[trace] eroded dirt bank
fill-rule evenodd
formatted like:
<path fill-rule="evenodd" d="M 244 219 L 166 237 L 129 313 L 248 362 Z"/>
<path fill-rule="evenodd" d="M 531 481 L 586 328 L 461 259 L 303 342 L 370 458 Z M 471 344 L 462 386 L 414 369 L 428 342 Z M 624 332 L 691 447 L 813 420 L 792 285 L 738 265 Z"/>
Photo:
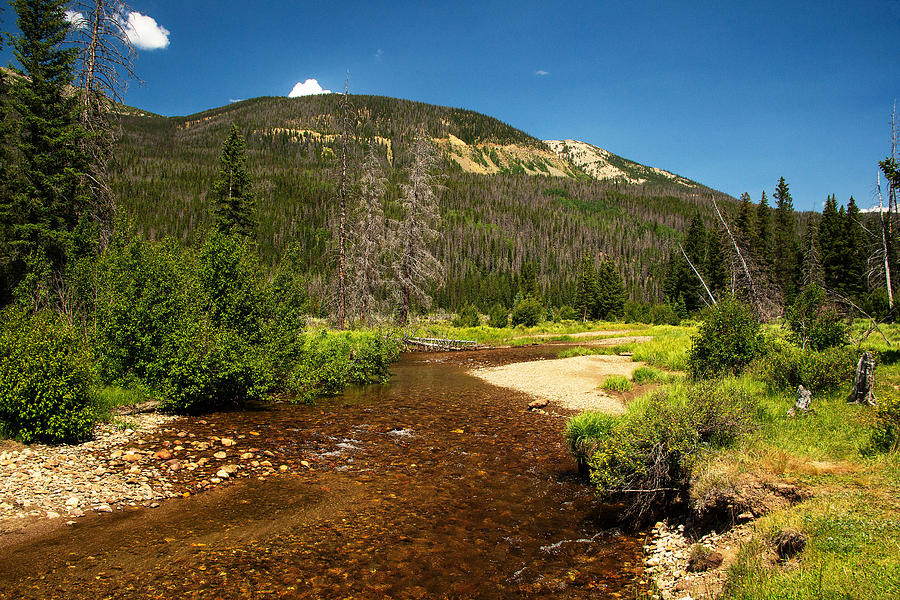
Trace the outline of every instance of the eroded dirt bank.
<path fill-rule="evenodd" d="M 161 450 L 197 467 L 167 473 L 174 493 L 191 492 L 191 497 L 168 500 L 155 509 L 140 507 L 81 517 L 72 525 L 41 532 L 24 525 L 0 551 L 0 597 L 21 598 L 331 598 L 362 597 L 420 598 L 507 597 L 604 598 L 629 597 L 641 569 L 641 539 L 614 528 L 615 509 L 599 506 L 589 487 L 578 481 L 560 439 L 565 414 L 536 414 L 525 411 L 529 396 L 487 384 L 466 374 L 466 369 L 549 358 L 559 347 L 405 356 L 391 385 L 359 389 L 318 407 L 273 406 L 264 410 L 220 414 L 172 423 L 140 445 L 142 462 Z M 241 467 L 210 492 L 212 479 L 230 462 L 248 454 L 265 458 L 275 468 L 272 474 Z M 214 438 L 232 440 L 223 459 L 214 458 L 222 444 L 197 449 Z"/>

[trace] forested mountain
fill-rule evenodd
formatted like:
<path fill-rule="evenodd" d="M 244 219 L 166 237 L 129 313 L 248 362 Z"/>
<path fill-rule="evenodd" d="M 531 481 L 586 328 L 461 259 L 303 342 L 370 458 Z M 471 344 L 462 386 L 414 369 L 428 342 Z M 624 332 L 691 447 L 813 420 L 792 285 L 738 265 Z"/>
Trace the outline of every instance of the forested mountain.
<path fill-rule="evenodd" d="M 437 255 L 445 266 L 445 276 L 433 291 L 438 305 L 453 309 L 469 301 L 485 310 L 497 300 L 509 306 L 517 290 L 523 263 L 535 263 L 540 289 L 553 305 L 573 303 L 578 264 L 583 255 L 611 257 L 620 267 L 632 297 L 654 299 L 661 294 L 661 269 L 671 244 L 698 210 L 711 221 L 710 194 L 730 202 L 727 197 L 694 183 L 660 177 L 637 184 L 621 179 L 601 182 L 553 151 L 544 142 L 493 118 L 470 111 L 383 97 L 354 95 L 349 97 L 355 115 L 355 155 L 360 157 L 366 147 L 373 144 L 382 159 L 388 181 L 384 205 L 386 216 L 396 215 L 403 166 L 409 162 L 408 145 L 420 127 L 442 148 L 443 191 L 438 195 L 443 222 Z M 144 113 L 124 114 L 113 185 L 122 205 L 146 234 L 155 239 L 170 234 L 188 243 L 196 238 L 200 226 L 211 222 L 212 215 L 207 196 L 215 180 L 219 151 L 233 123 L 247 140 L 248 165 L 257 194 L 260 249 L 266 260 L 274 260 L 289 241 L 298 240 L 303 265 L 322 287 L 333 267 L 331 243 L 335 219 L 340 94 L 289 99 L 268 97 L 244 101 L 185 117 L 168 118 Z"/>

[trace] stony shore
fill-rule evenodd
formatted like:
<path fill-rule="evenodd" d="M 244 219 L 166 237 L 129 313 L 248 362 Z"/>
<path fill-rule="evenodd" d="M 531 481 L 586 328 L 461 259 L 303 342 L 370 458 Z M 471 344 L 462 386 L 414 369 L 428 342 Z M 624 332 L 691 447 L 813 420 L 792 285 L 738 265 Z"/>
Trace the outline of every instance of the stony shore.
<path fill-rule="evenodd" d="M 713 532 L 697 537 L 686 534 L 684 525 L 663 521 L 656 524 L 648 535 L 648 540 L 644 547 L 644 573 L 639 587 L 650 591 L 651 597 L 661 600 L 702 600 L 718 598 L 726 581 L 726 569 L 733 561 L 741 544 L 749 539 L 750 524 L 739 525 L 720 534 Z M 703 552 L 696 551 L 699 546 Z"/>
<path fill-rule="evenodd" d="M 52 446 L 37 444 L 26 446 L 10 441 L 0 442 L 0 532 L 18 528 L 25 521 L 65 519 L 67 523 L 90 512 L 110 512 L 132 506 L 156 507 L 166 498 L 186 495 L 242 477 L 251 476 L 265 477 L 292 469 L 272 452 L 254 447 L 253 442 L 258 432 L 219 432 L 201 436 L 181 430 L 179 426 L 183 421 L 176 417 L 150 413 L 130 416 L 127 427 L 105 424 L 98 426 L 94 439 L 79 444 Z M 302 466 L 309 467 L 308 461 L 299 461 Z M 202 419 L 195 424 L 207 424 Z"/>

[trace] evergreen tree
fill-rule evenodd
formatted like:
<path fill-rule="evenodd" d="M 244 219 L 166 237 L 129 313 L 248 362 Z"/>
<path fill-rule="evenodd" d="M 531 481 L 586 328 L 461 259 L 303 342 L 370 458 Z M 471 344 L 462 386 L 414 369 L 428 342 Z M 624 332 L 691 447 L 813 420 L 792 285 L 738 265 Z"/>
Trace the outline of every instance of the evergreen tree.
<path fill-rule="evenodd" d="M 386 182 L 382 174 L 381 167 L 374 148 L 370 147 L 362 167 L 359 183 L 359 200 L 351 218 L 350 233 L 351 244 L 348 250 L 347 263 L 349 278 L 349 299 L 352 310 L 364 321 L 368 321 L 384 282 L 384 268 L 381 260 L 385 245 L 385 219 L 382 203 Z"/>
<path fill-rule="evenodd" d="M 707 285 L 709 286 L 714 295 L 718 297 L 720 294 L 728 289 L 729 279 L 729 267 L 726 258 L 723 235 L 722 232 L 716 229 L 710 229 L 707 235 L 706 261 L 703 270 Z"/>
<path fill-rule="evenodd" d="M 866 258 L 864 232 L 860 223 L 859 212 L 860 212 L 852 195 L 847 206 L 846 216 L 843 225 L 843 233 L 845 256 L 843 261 L 844 267 L 843 293 L 852 299 L 860 299 L 865 292 L 866 280 L 866 270 L 867 256 Z"/>
<path fill-rule="evenodd" d="M 614 262 L 607 258 L 598 265 L 596 279 L 596 291 L 595 314 L 598 318 L 609 320 L 620 317 L 623 311 L 626 294 L 623 278 Z"/>
<path fill-rule="evenodd" d="M 236 234 L 255 240 L 257 227 L 255 199 L 249 174 L 246 167 L 246 147 L 244 139 L 233 123 L 221 151 L 218 177 L 213 189 L 215 222 L 218 230 L 227 234 Z"/>
<path fill-rule="evenodd" d="M 824 206 L 821 220 L 818 229 L 818 243 L 822 266 L 824 288 L 829 289 L 838 289 L 841 267 L 841 253 L 838 249 L 843 227 L 838 213 L 836 199 L 833 195 L 829 195 Z"/>
<path fill-rule="evenodd" d="M 755 232 L 755 216 L 753 210 L 753 205 L 749 194 L 745 192 L 740 196 L 738 215 L 735 224 L 735 233 L 738 242 L 742 249 L 748 248 L 754 238 Z"/>
<path fill-rule="evenodd" d="M 705 268 L 708 241 L 705 227 L 699 214 L 694 214 L 683 244 L 684 256 L 680 250 L 674 250 L 669 262 L 664 281 L 664 290 L 667 300 L 673 304 L 681 300 L 684 304 L 688 313 L 693 312 L 705 306 L 704 298 L 705 292 L 700 281 L 686 260 L 684 254 L 698 271 L 702 272 Z"/>
<path fill-rule="evenodd" d="M 798 291 L 799 257 L 799 249 L 792 198 L 789 191 L 789 187 L 782 176 L 777 184 L 774 196 L 776 203 L 774 237 L 775 244 L 774 253 L 774 270 L 775 278 L 781 289 L 784 296 L 785 303 L 790 304 Z"/>
<path fill-rule="evenodd" d="M 597 281 L 596 272 L 593 258 L 586 255 L 582 257 L 578 279 L 578 285 L 575 300 L 575 306 L 577 313 L 582 321 L 587 321 L 592 315 L 596 297 Z"/>
<path fill-rule="evenodd" d="M 764 271 L 770 271 L 774 262 L 772 236 L 772 222 L 771 209 L 769 205 L 767 196 L 765 191 L 763 191 L 760 202 L 757 207 L 756 226 L 755 234 L 752 245 L 752 254 Z"/>
<path fill-rule="evenodd" d="M 520 283 L 519 287 L 520 291 L 525 298 L 531 297 L 539 299 L 540 295 L 535 264 L 531 262 L 524 262 L 521 269 Z"/>
<path fill-rule="evenodd" d="M 70 25 L 65 18 L 66 1 L 60 0 L 15 0 L 11 3 L 17 14 L 21 35 L 13 39 L 14 54 L 21 67 L 12 89 L 12 107 L 18 118 L 17 148 L 20 161 L 10 212 L 9 235 L 15 260 L 29 262 L 29 269 L 49 269 L 57 274 L 63 272 L 67 259 L 88 242 L 87 234 L 79 235 L 78 224 L 89 201 L 83 183 L 88 161 L 81 148 L 84 132 L 77 119 L 77 97 L 71 93 L 74 62 L 78 51 L 63 45 Z"/>
<path fill-rule="evenodd" d="M 820 248 L 819 237 L 821 224 L 811 222 L 808 227 L 804 235 L 802 243 L 802 268 L 801 283 L 804 287 L 811 285 L 817 285 L 821 286 L 824 282 L 824 275 L 822 259 Z"/>

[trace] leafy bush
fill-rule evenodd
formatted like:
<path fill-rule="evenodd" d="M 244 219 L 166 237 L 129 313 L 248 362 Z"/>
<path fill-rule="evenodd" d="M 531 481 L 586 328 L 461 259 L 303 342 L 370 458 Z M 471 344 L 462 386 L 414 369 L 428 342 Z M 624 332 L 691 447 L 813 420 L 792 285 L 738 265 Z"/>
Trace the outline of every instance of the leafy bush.
<path fill-rule="evenodd" d="M 854 350 L 850 348 L 829 348 L 819 352 L 812 350 L 804 350 L 795 346 L 776 342 L 760 361 L 754 371 L 772 390 L 793 390 L 802 385 L 814 393 L 836 389 L 851 382 L 854 374 L 857 358 Z"/>
<path fill-rule="evenodd" d="M 786 320 L 791 332 L 788 339 L 802 348 L 810 347 L 814 351 L 843 345 L 846 341 L 849 327 L 843 321 L 833 304 L 827 302 L 825 291 L 817 285 L 812 284 L 804 288 L 786 314 Z"/>
<path fill-rule="evenodd" d="M 706 310 L 697 334 L 691 338 L 692 343 L 689 354 L 689 371 L 694 379 L 699 379 L 732 373 L 739 373 L 759 355 L 763 345 L 760 330 L 760 325 L 749 306 L 731 297 L 725 297 L 716 304 Z"/>
<path fill-rule="evenodd" d="M 25 444 L 38 441 L 54 443 L 79 440 L 90 436 L 97 417 L 96 404 L 92 390 L 95 380 L 93 357 L 85 340 L 62 318 L 52 312 L 42 312 L 30 317 L 18 309 L 12 308 L 2 312 L 3 323 L 0 332 L 0 430 L 4 435 L 21 439 Z"/>
<path fill-rule="evenodd" d="M 509 320 L 509 315 L 507 309 L 498 302 L 491 307 L 489 317 L 489 321 L 488 323 L 490 327 L 499 328 L 503 328 L 507 327 Z"/>
<path fill-rule="evenodd" d="M 659 303 L 653 305 L 650 311 L 650 321 L 655 325 L 680 325 L 682 320 L 674 308 L 670 304 L 664 303 Z"/>
<path fill-rule="evenodd" d="M 569 418 L 564 435 L 566 444 L 581 472 L 586 473 L 587 466 L 601 440 L 605 439 L 613 430 L 617 417 L 603 413 L 595 412 L 584 412 Z"/>
<path fill-rule="evenodd" d="M 372 333 L 368 334 L 330 334 L 323 330 L 318 334 L 305 337 L 302 356 L 289 375 L 286 390 L 293 394 L 297 402 L 310 403 L 320 396 L 338 394 L 348 385 L 382 382 L 389 376 L 389 364 L 396 359 L 400 346 L 398 337 L 391 334 Z"/>
<path fill-rule="evenodd" d="M 601 386 L 604 390 L 611 391 L 626 392 L 632 390 L 632 384 L 627 377 L 620 375 L 611 375 L 606 378 Z"/>
<path fill-rule="evenodd" d="M 627 323 L 651 323 L 651 305 L 643 302 L 629 299 L 624 302 L 624 318 Z"/>
<path fill-rule="evenodd" d="M 453 320 L 452 323 L 455 327 L 476 327 L 480 325 L 480 318 L 476 308 L 470 304 L 465 306 Z"/>
<path fill-rule="evenodd" d="M 157 243 L 143 241 L 123 226 L 99 262 L 99 284 L 96 320 L 96 340 L 101 378 L 107 383 L 132 380 L 152 381 L 159 370 L 159 353 L 170 333 L 184 314 L 189 296 L 188 275 L 193 269 L 186 260 L 184 252 L 174 240 Z"/>
<path fill-rule="evenodd" d="M 590 463 L 592 481 L 605 497 L 624 495 L 629 500 L 626 512 L 628 517 L 641 522 L 672 503 L 686 500 L 692 470 L 704 449 L 729 446 L 749 426 L 753 405 L 751 397 L 740 388 L 721 385 L 716 387 L 706 384 L 677 392 L 669 391 L 657 393 L 644 402 L 633 403 L 624 417 L 617 420 L 615 427 L 599 441 Z"/>
<path fill-rule="evenodd" d="M 260 400 L 272 385 L 271 373 L 259 347 L 254 347 L 232 329 L 212 323 L 208 317 L 188 314 L 167 339 L 161 354 L 158 383 L 163 395 L 160 409 L 168 412 L 193 414 L 207 411 L 241 407 L 251 402 Z"/>
<path fill-rule="evenodd" d="M 539 300 L 532 297 L 528 297 L 517 304 L 514 308 L 511 315 L 511 321 L 513 326 L 522 325 L 526 327 L 531 327 L 535 326 L 541 321 L 543 314 L 543 307 Z"/>
<path fill-rule="evenodd" d="M 885 452 L 894 451 L 900 448 L 900 396 L 895 392 L 881 394 L 878 400 L 878 404 L 870 442 L 870 449 L 877 452 Z"/>

